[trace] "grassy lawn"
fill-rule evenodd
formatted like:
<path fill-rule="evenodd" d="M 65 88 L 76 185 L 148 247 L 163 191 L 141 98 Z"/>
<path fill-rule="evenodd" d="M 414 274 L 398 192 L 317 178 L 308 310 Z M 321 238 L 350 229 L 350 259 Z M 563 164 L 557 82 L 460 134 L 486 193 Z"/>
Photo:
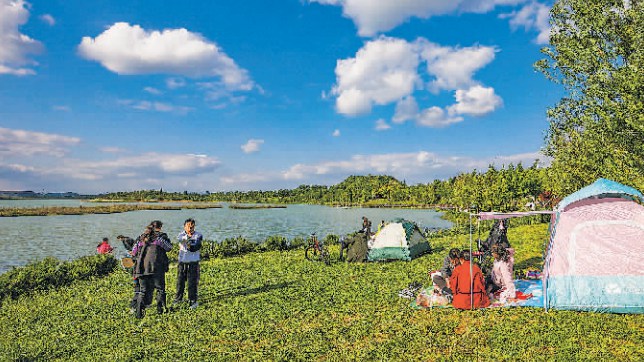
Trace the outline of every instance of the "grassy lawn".
<path fill-rule="evenodd" d="M 120 270 L 104 278 L 78 282 L 49 292 L 39 292 L 4 302 L 0 310 L 0 360 L 124 360 L 364 360 L 394 360 L 409 361 L 474 360 L 508 361 L 523 360 L 605 360 L 618 361 L 641 360 L 644 355 L 644 316 L 607 314 L 522 308 L 510 308 L 470 311 L 449 309 L 415 310 L 410 307 L 410 300 L 398 297 L 397 293 L 415 280 L 428 284 L 427 270 L 439 268 L 448 249 L 453 246 L 464 247 L 470 242 L 467 235 L 432 240 L 432 246 L 439 251 L 408 262 L 346 264 L 335 261 L 331 266 L 305 261 L 303 251 L 253 253 L 240 257 L 203 261 L 199 308 L 191 311 L 185 307 L 168 314 L 157 315 L 153 307 L 141 321 L 129 314 L 128 303 L 131 296 L 131 278 Z M 539 267 L 543 244 L 547 236 L 547 225 L 511 227 L 507 236 L 515 248 L 517 267 L 525 269 Z M 174 291 L 176 266 L 172 265 L 167 277 L 169 301 Z"/>

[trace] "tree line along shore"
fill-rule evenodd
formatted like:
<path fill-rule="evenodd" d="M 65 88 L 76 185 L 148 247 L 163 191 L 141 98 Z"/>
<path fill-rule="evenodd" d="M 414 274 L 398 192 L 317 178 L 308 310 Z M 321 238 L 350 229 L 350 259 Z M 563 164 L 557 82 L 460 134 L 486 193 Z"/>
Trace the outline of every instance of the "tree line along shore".
<path fill-rule="evenodd" d="M 186 204 L 181 205 L 145 204 L 122 204 L 91 206 L 80 206 L 76 207 L 60 206 L 29 208 L 8 207 L 0 208 L 0 217 L 40 216 L 61 215 L 105 214 L 120 213 L 133 211 L 150 210 L 170 210 L 193 209 L 198 209 L 221 208 L 222 205 L 213 203 L 207 204 L 203 203 L 197 204 Z"/>

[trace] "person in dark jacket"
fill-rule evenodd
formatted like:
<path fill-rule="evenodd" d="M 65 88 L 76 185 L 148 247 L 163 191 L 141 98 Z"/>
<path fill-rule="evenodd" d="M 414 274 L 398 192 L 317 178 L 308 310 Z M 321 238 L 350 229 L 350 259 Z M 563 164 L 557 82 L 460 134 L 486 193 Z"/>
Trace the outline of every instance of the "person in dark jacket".
<path fill-rule="evenodd" d="M 155 220 L 147 227 L 145 232 L 138 238 L 138 242 L 134 247 L 132 251 L 136 258 L 133 275 L 139 282 L 139 292 L 137 293 L 136 310 L 136 318 L 142 318 L 146 305 L 151 304 L 153 293 L 156 288 L 157 312 L 161 314 L 167 310 L 166 306 L 165 275 L 169 268 L 169 261 L 166 253 L 172 249 L 172 243 L 166 234 L 160 231 L 163 225 L 161 221 Z"/>
<path fill-rule="evenodd" d="M 460 264 L 460 249 L 454 248 L 449 251 L 448 255 L 444 259 L 442 268 L 437 271 L 430 271 L 430 276 L 435 287 L 435 288 L 439 290 L 441 294 L 448 298 L 451 301 L 453 298 L 453 292 L 450 288 L 449 278 L 450 278 L 455 267 Z"/>
<path fill-rule="evenodd" d="M 362 227 L 360 231 L 361 233 L 365 233 L 369 238 L 371 235 L 371 229 L 372 223 L 367 218 L 363 216 L 362 219 Z"/>
<path fill-rule="evenodd" d="M 117 240 L 121 241 L 125 249 L 129 252 L 131 252 L 136 242 L 135 240 L 129 237 L 122 235 L 118 235 L 117 238 Z"/>

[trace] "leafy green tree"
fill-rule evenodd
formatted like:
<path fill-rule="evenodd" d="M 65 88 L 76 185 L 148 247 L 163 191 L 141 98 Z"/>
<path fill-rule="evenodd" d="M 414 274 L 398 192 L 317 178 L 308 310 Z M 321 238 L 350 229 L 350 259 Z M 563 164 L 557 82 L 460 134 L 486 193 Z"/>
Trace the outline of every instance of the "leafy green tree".
<path fill-rule="evenodd" d="M 556 106 L 548 110 L 550 125 L 546 140 L 545 153 L 554 159 L 549 171 L 550 188 L 556 195 L 564 196 L 592 182 L 599 177 L 605 177 L 643 189 L 644 183 L 644 0 L 557 0 L 551 11 L 551 31 L 550 45 L 541 51 L 548 57 L 537 62 L 535 66 L 551 80 L 563 86 L 567 93 Z"/>

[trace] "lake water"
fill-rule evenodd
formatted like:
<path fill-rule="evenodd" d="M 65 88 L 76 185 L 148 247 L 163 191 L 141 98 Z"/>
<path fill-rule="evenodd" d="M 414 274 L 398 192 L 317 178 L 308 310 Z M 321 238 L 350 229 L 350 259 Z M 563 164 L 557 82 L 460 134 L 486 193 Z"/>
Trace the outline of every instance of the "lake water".
<path fill-rule="evenodd" d="M 270 235 L 281 235 L 290 239 L 296 236 L 307 236 L 313 232 L 322 238 L 328 234 L 344 235 L 360 229 L 362 216 L 370 218 L 374 231 L 381 219 L 387 221 L 397 218 L 403 218 L 416 222 L 420 227 L 439 228 L 451 227 L 451 223 L 440 218 L 440 213 L 430 210 L 406 209 L 387 209 L 337 208 L 313 205 L 290 205 L 286 208 L 241 210 L 228 208 L 224 206 L 218 209 L 150 210 L 111 214 L 17 217 L 0 217 L 0 274 L 15 266 L 21 266 L 31 261 L 50 256 L 63 260 L 68 260 L 95 253 L 96 246 L 103 237 L 108 237 L 112 246 L 118 247 L 117 252 L 124 253 L 124 248 L 115 237 L 120 234 L 135 237 L 141 234 L 146 226 L 153 220 L 161 220 L 164 224 L 164 231 L 174 240 L 182 229 L 183 221 L 190 217 L 196 219 L 196 229 L 202 233 L 205 239 L 220 241 L 230 237 L 242 236 L 257 242 L 262 242 Z M 77 200 L 0 200 L 0 207 L 84 206 L 93 204 Z"/>

